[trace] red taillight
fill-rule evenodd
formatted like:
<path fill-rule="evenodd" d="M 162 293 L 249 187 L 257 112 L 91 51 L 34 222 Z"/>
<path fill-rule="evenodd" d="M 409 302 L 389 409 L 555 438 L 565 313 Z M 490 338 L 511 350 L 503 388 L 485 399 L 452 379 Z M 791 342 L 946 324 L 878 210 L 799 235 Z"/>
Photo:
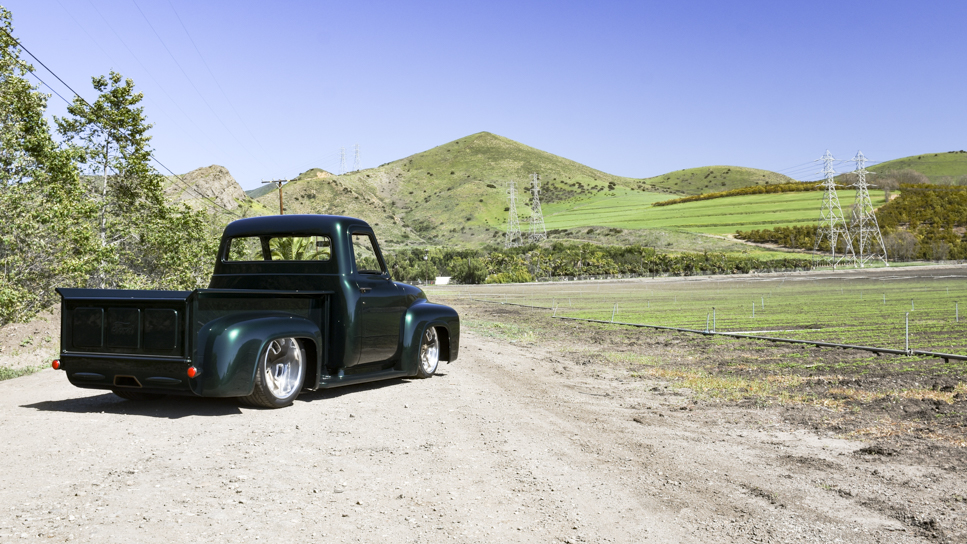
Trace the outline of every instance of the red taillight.
<path fill-rule="evenodd" d="M 189 378 L 194 378 L 200 374 L 200 372 L 196 367 L 192 366 L 187 370 L 187 374 Z"/>
<path fill-rule="evenodd" d="M 61 365 L 61 363 L 59 360 L 55 359 L 56 360 L 53 360 L 51 365 L 53 369 L 60 369 Z"/>

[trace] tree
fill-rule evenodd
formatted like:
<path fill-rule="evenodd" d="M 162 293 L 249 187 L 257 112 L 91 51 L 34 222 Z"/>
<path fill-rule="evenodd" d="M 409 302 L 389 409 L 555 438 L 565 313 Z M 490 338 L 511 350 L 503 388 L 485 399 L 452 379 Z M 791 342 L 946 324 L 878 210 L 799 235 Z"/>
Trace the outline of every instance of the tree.
<path fill-rule="evenodd" d="M 190 288 L 204 284 L 210 271 L 217 244 L 217 235 L 208 212 L 167 204 L 164 195 L 165 178 L 151 166 L 150 128 L 141 105 L 143 95 L 135 90 L 133 81 L 111 71 L 108 76 L 92 77 L 93 86 L 100 94 L 92 104 L 77 97 L 68 108 L 69 116 L 55 119 L 59 132 L 76 156 L 86 182 L 88 197 L 98 204 L 97 228 L 101 259 L 94 279 L 97 287 L 130 288 Z"/>
<path fill-rule="evenodd" d="M 54 141 L 44 115 L 48 98 L 24 78 L 34 68 L 20 58 L 20 50 L 13 38 L 12 15 L 0 6 L 0 107 L 0 205 L 4 219 L 0 224 L 0 324 L 28 319 L 38 311 L 51 305 L 56 297 L 54 286 L 82 286 L 96 263 L 97 255 L 92 253 L 94 233 L 87 227 L 95 209 L 87 204 L 71 150 L 60 148 Z"/>
<path fill-rule="evenodd" d="M 916 254 L 918 243 L 916 236 L 904 230 L 898 230 L 896 231 L 887 233 L 884 237 L 884 243 L 888 256 L 891 261 L 908 261 Z"/>

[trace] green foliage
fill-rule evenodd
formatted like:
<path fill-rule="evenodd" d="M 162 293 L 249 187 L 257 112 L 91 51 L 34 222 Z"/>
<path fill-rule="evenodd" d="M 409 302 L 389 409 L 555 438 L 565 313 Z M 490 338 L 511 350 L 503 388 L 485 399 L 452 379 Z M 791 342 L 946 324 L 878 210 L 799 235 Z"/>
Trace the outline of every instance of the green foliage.
<path fill-rule="evenodd" d="M 657 202 L 650 204 L 656 207 L 698 201 L 735 196 L 758 194 L 770 194 L 794 192 L 800 192 L 822 190 L 822 184 L 797 182 L 795 183 L 787 183 L 772 185 L 757 185 L 746 187 L 742 187 L 725 191 L 707 193 Z M 840 187 L 842 190 L 846 187 Z"/>
<path fill-rule="evenodd" d="M 0 205 L 4 219 L 0 224 L 0 324 L 25 319 L 51 304 L 56 296 L 52 287 L 84 281 L 97 259 L 97 252 L 91 252 L 94 233 L 88 224 L 95 210 L 86 202 L 71 150 L 59 149 L 52 138 L 44 114 L 47 98 L 25 80 L 25 74 L 32 68 L 20 58 L 20 51 L 6 34 L 0 34 L 0 189 Z M 10 12 L 0 7 L 0 24 L 9 34 L 13 32 Z"/>
<path fill-rule="evenodd" d="M 6 34 L 0 33 L 0 203 L 5 218 L 0 224 L 0 324 L 28 319 L 57 300 L 55 287 L 107 287 L 184 289 L 207 284 L 218 238 L 209 215 L 166 203 L 162 191 L 163 178 L 150 166 L 149 125 L 145 120 L 133 83 L 114 73 L 93 80 L 99 98 L 90 106 L 78 98 L 68 109 L 68 117 L 54 119 L 66 145 L 56 145 L 44 115 L 48 98 L 27 82 L 24 75 L 32 68 L 20 58 L 20 51 Z M 0 7 L 0 23 L 7 32 L 13 34 L 10 12 Z"/>
<path fill-rule="evenodd" d="M 812 225 L 800 225 L 787 227 L 781 226 L 770 229 L 757 229 L 749 231 L 738 231 L 735 237 L 755 243 L 768 243 L 794 249 L 811 249 L 815 248 L 818 224 Z M 830 251 L 829 240 L 823 240 L 819 250 Z"/>
<path fill-rule="evenodd" d="M 135 91 L 133 82 L 112 71 L 108 76 L 93 77 L 93 86 L 100 94 L 91 105 L 77 97 L 68 110 L 70 117 L 54 119 L 61 135 L 75 153 L 87 184 L 87 197 L 98 206 L 98 229 L 101 258 L 91 282 L 95 287 L 116 288 L 187 289 L 207 284 L 219 236 L 207 211 L 191 209 L 184 205 L 171 205 L 166 202 L 163 190 L 166 180 L 151 165 L 150 129 L 140 105 L 143 95 Z"/>
<path fill-rule="evenodd" d="M 457 258 L 451 270 L 453 282 L 464 284 L 479 284 L 484 282 L 487 278 L 487 269 L 485 264 L 480 258 L 474 257 L 469 257 L 465 258 Z"/>
<path fill-rule="evenodd" d="M 812 268 L 811 260 L 803 258 L 762 259 L 750 256 L 716 253 L 684 253 L 675 255 L 658 252 L 654 249 L 637 245 L 627 246 L 611 246 L 557 242 L 549 246 L 534 244 L 508 249 L 491 247 L 480 250 L 425 250 L 415 249 L 393 253 L 388 257 L 394 279 L 405 281 L 419 281 L 437 276 L 452 276 L 453 281 L 459 283 L 522 283 L 550 277 L 565 277 L 631 275 L 635 276 L 721 274 L 746 273 L 754 271 L 797 270 Z"/>
<path fill-rule="evenodd" d="M 881 228 L 888 259 L 896 261 L 904 261 L 912 259 L 934 260 L 967 259 L 967 241 L 957 230 L 967 226 L 967 187 L 934 185 L 930 184 L 900 184 L 900 195 L 875 211 L 878 223 Z M 815 239 L 818 225 L 803 225 L 799 226 L 737 232 L 737 237 L 756 243 L 771 243 L 790 248 L 812 249 L 815 245 Z M 828 240 L 824 240 L 820 250 L 830 251 Z M 837 252 L 844 251 L 842 244 Z"/>

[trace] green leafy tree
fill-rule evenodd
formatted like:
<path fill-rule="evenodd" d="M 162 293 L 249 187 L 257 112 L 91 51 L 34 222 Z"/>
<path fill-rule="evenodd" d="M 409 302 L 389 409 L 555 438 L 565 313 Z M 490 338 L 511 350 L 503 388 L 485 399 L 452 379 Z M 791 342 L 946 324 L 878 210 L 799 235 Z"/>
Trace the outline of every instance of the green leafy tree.
<path fill-rule="evenodd" d="M 95 211 L 84 198 L 84 188 L 79 179 L 72 150 L 60 148 L 52 138 L 49 125 L 44 117 L 48 97 L 30 84 L 24 76 L 34 69 L 21 58 L 19 48 L 12 37 L 14 33 L 11 12 L 0 8 L 0 82 L 0 207 L 3 211 L 3 220 L 0 224 L 0 323 L 26 320 L 56 301 L 56 286 L 83 286 L 97 261 L 95 233 L 88 227 Z"/>
<path fill-rule="evenodd" d="M 133 81 L 112 71 L 109 75 L 92 78 L 93 86 L 100 94 L 92 104 L 78 97 L 68 108 L 69 116 L 55 119 L 59 132 L 76 156 L 90 199 L 97 203 L 98 213 L 96 222 L 101 256 L 94 282 L 98 287 L 121 288 L 192 288 L 207 283 L 217 246 L 217 233 L 208 212 L 168 204 L 164 197 L 165 178 L 151 166 L 150 128 L 141 105 L 143 95 L 135 90 Z"/>

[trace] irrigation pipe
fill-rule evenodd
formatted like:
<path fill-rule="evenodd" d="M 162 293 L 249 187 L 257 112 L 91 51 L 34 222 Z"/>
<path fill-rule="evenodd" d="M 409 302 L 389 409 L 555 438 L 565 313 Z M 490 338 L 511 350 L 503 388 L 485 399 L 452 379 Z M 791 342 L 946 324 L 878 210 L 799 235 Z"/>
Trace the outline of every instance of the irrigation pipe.
<path fill-rule="evenodd" d="M 690 333 L 708 336 L 720 336 L 785 343 L 844 349 L 851 349 L 867 351 L 879 355 L 883 353 L 908 356 L 924 356 L 940 358 L 947 362 L 954 360 L 967 361 L 967 355 L 962 355 L 920 350 L 903 350 L 870 346 L 781 338 L 763 336 L 740 333 L 721 332 L 666 326 L 569 317 L 558 316 L 554 315 L 552 318 L 564 320 L 606 324 Z M 546 310 L 555 310 L 547 307 L 470 298 L 475 301 Z"/>

